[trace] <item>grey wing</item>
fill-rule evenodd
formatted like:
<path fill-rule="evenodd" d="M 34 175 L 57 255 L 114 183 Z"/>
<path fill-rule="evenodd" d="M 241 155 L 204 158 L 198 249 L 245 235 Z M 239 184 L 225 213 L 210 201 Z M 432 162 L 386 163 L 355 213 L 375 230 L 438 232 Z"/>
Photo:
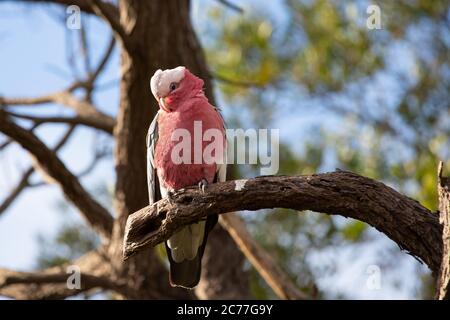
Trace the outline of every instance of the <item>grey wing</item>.
<path fill-rule="evenodd" d="M 158 139 L 158 118 L 159 112 L 158 112 L 149 127 L 146 139 L 147 153 L 147 178 L 149 198 L 149 203 L 150 205 L 156 202 L 161 199 L 161 195 L 159 182 L 154 162 L 154 158 L 156 143 Z"/>

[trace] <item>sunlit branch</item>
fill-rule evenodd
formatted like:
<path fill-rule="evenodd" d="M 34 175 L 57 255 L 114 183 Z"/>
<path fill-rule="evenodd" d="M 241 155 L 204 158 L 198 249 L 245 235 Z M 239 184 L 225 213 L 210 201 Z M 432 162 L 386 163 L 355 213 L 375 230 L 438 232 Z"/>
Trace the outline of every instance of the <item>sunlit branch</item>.
<path fill-rule="evenodd" d="M 66 197 L 77 207 L 93 228 L 106 238 L 110 237 L 112 231 L 113 219 L 109 213 L 102 205 L 92 198 L 88 192 L 82 187 L 77 177 L 72 174 L 52 150 L 48 149 L 48 147 L 32 133 L 14 123 L 4 111 L 0 110 L 0 131 L 16 141 L 33 156 L 35 163 L 43 173 L 59 185 Z"/>

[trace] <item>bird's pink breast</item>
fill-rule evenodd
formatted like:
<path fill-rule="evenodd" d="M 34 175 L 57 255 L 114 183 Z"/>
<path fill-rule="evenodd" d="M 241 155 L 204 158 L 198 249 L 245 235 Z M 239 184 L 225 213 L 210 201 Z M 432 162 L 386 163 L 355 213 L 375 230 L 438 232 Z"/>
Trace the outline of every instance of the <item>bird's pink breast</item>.
<path fill-rule="evenodd" d="M 193 103 L 192 107 L 186 110 L 171 112 L 161 112 L 158 121 L 158 138 L 155 151 L 155 165 L 159 179 L 163 186 L 170 189 L 176 190 L 184 187 L 198 184 L 202 179 L 206 179 L 209 183 L 213 182 L 217 167 L 215 163 L 206 164 L 202 156 L 201 163 L 194 163 L 194 138 L 199 138 L 194 136 L 194 121 L 201 121 L 201 138 L 206 130 L 214 128 L 220 130 L 223 134 L 224 141 L 222 145 L 225 145 L 225 135 L 223 126 L 223 122 L 217 111 L 209 104 L 205 98 L 195 98 L 186 103 Z M 172 155 L 174 147 L 181 141 L 172 141 L 172 134 L 175 130 L 180 128 L 185 129 L 190 133 L 191 139 L 191 163 L 185 163 L 177 164 L 173 162 Z M 201 143 L 201 154 L 209 142 L 209 141 L 205 141 Z"/>

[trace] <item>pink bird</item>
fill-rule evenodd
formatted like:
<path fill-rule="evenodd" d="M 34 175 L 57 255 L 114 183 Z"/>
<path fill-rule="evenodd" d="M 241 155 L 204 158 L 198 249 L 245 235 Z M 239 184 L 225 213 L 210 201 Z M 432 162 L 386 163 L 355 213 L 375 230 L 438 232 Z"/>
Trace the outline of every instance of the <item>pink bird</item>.
<path fill-rule="evenodd" d="M 151 79 L 151 90 L 158 103 L 160 108 L 150 126 L 147 137 L 147 170 L 149 198 L 151 204 L 181 188 L 198 184 L 202 191 L 208 183 L 226 180 L 226 161 L 209 161 L 202 156 L 209 142 L 201 140 L 199 144 L 196 139 L 201 138 L 209 130 L 215 130 L 219 132 L 219 144 L 222 148 L 222 155 L 226 155 L 226 141 L 224 123 L 218 109 L 210 104 L 203 91 L 204 81 L 197 77 L 184 67 L 181 66 L 173 69 L 157 70 Z M 208 235 L 218 220 L 218 215 L 209 215 L 206 219 L 185 227 L 170 237 L 166 243 L 166 249 L 170 265 L 170 285 L 188 288 L 194 288 L 199 283 L 201 272 L 201 261 L 204 251 Z M 190 154 L 185 154 L 188 150 L 183 150 L 182 158 L 189 161 L 179 161 L 180 133 L 188 133 L 192 139 L 188 143 Z M 200 138 L 198 127 L 201 123 Z M 220 149 L 216 155 L 220 157 Z"/>

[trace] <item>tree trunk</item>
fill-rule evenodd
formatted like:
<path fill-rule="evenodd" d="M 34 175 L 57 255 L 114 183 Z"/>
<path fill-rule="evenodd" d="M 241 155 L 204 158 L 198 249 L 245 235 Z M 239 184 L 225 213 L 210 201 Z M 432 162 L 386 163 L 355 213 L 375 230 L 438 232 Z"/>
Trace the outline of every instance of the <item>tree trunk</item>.
<path fill-rule="evenodd" d="M 440 162 L 438 169 L 438 194 L 439 200 L 440 222 L 443 228 L 442 233 L 442 260 L 440 270 L 438 276 L 436 295 L 436 299 L 443 300 L 450 300 L 450 178 L 443 176 L 443 162 Z"/>
<path fill-rule="evenodd" d="M 148 127 L 158 109 L 158 105 L 150 93 L 149 81 L 154 72 L 158 69 L 172 68 L 182 64 L 205 81 L 205 91 L 210 101 L 214 104 L 212 85 L 202 50 L 192 27 L 189 14 L 189 1 L 185 0 L 153 1 L 119 0 L 120 20 L 133 45 L 131 50 L 123 50 L 121 54 L 121 66 L 120 105 L 115 132 L 116 143 L 115 152 L 115 162 L 117 177 L 114 206 L 117 216 L 114 227 L 110 253 L 118 276 L 133 279 L 136 289 L 136 298 L 145 298 L 151 295 L 146 290 L 162 292 L 162 296 L 187 298 L 191 295 L 186 291 L 169 287 L 167 271 L 151 250 L 147 250 L 126 262 L 122 263 L 122 248 L 124 229 L 128 215 L 148 204 L 148 196 L 146 176 L 146 154 L 145 139 Z M 220 229 L 210 234 L 210 243 L 206 251 L 205 258 L 210 264 L 205 265 L 202 284 L 203 298 L 219 298 L 231 296 L 237 298 L 248 297 L 248 291 L 229 293 L 235 282 L 248 284 L 248 275 L 242 271 L 243 257 L 230 237 Z M 212 257 L 213 248 L 219 245 L 227 254 L 227 266 L 233 269 L 235 274 L 234 281 L 223 288 L 217 287 L 218 277 L 224 278 L 220 272 L 214 271 L 217 260 Z M 220 263 L 217 270 L 223 269 Z M 209 290 L 210 285 L 215 287 Z"/>

